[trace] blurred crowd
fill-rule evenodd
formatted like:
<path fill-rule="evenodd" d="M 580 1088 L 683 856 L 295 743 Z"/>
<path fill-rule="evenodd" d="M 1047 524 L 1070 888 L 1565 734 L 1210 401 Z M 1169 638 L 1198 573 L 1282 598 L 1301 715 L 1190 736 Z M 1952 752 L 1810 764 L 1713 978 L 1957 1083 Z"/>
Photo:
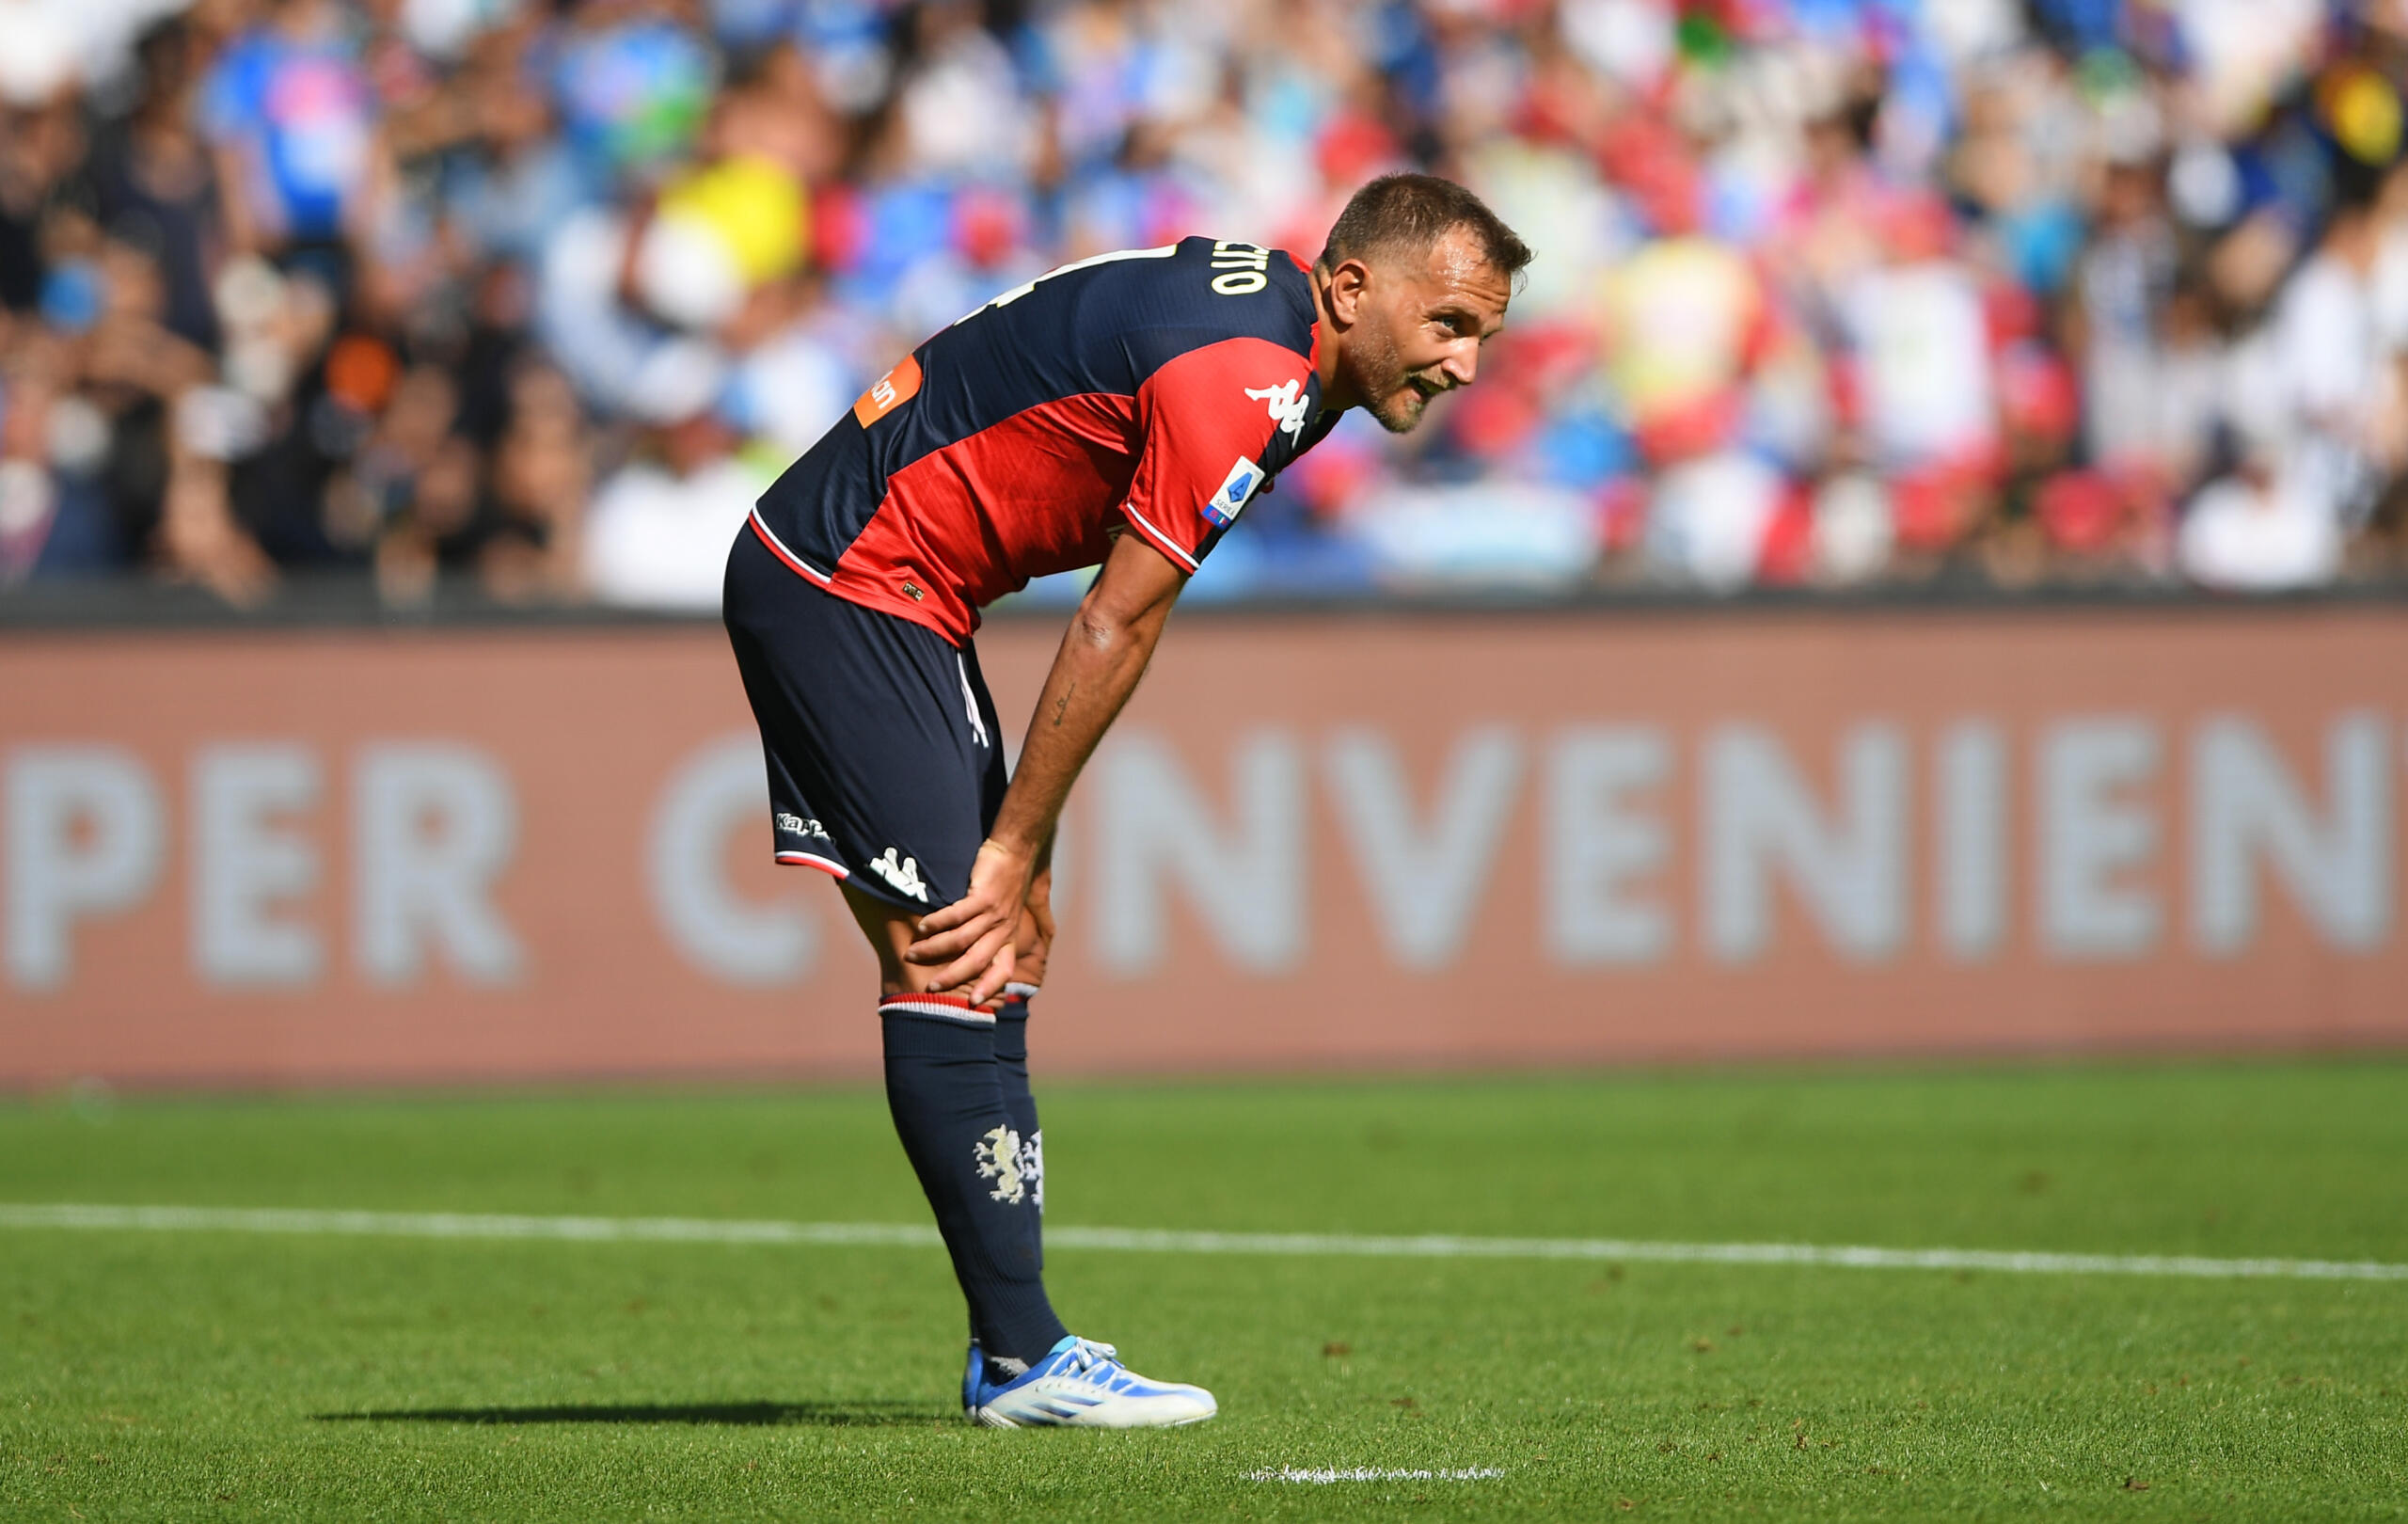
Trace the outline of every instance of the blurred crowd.
<path fill-rule="evenodd" d="M 1451 586 L 2183 583 L 2257 591 L 2408 575 L 2408 179 L 2401 163 L 2407 0 L 0 0 L 0 581 L 133 575 L 198 583 L 242 603 L 314 574 L 363 577 L 397 606 L 458 583 L 500 599 L 710 608 L 725 549 L 757 492 L 902 351 L 996 293 L 1068 259 L 1201 232 L 1313 253 L 1349 191 L 1389 167 L 1433 168 L 1478 188 L 1539 252 L 1477 385 L 1402 440 L 1352 418 L 1250 513 L 1196 580 L 1203 595 L 1304 595 Z"/>

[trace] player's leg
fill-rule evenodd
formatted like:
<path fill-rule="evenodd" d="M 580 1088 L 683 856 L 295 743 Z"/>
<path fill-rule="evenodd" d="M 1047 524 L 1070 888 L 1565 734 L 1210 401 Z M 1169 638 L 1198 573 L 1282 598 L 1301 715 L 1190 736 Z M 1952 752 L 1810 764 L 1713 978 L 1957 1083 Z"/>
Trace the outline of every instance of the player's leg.
<path fill-rule="evenodd" d="M 847 884 L 848 905 L 879 960 L 890 1095 L 899 1132 L 909 1132 L 905 1112 L 919 1109 L 913 1090 L 935 1083 L 915 1073 L 932 1042 L 953 1050 L 975 1040 L 945 1025 L 983 1025 L 1004 1119 L 979 1113 L 973 1141 L 979 1201 L 972 1227 L 984 1223 L 1008 1259 L 983 1263 L 974 1246 L 958 1270 L 972 1304 L 974 1346 L 964 1405 L 990 1374 L 1007 1381 L 1036 1363 L 1067 1335 L 1042 1298 L 1041 1157 L 1026 1070 L 1025 997 L 974 1010 L 961 996 L 930 992 L 937 970 L 905 960 L 920 910 L 894 903 L 893 885 L 859 878 Z M 968 804 L 974 816 L 914 838 L 933 854 L 926 866 L 937 902 L 966 890 L 967 865 L 992 821 L 1008 783 L 998 718 L 973 649 L 945 653 L 946 717 L 958 721 L 963 743 L 955 753 L 975 771 L 972 786 L 946 790 L 950 799 Z M 946 1191 L 945 1176 L 959 1147 L 929 1159 L 905 1138 L 933 1205 Z M 1026 971 L 1041 979 L 1047 942 L 1031 916 L 1022 940 L 1032 956 Z M 959 841 L 950 851 L 940 848 L 939 837 Z M 1039 865 L 1050 884 L 1050 859 Z M 985 1297 L 972 1288 L 991 1284 Z M 987 1310 L 982 1300 L 1005 1304 Z"/>
<path fill-rule="evenodd" d="M 880 964 L 880 1016 L 890 1112 L 950 1251 L 979 1341 L 1002 1359 L 1033 1365 L 1068 1335 L 1047 1303 L 1039 1274 L 1032 1191 L 1020 1173 L 1021 1144 L 994 1059 L 994 1013 L 928 989 L 934 971 L 903 961 L 916 918 L 961 895 L 990 809 L 996 728 L 969 700 L 960 655 L 932 630 L 835 598 L 799 579 L 747 537 L 732 552 L 724 605 L 730 638 L 764 739 L 779 859 L 833 874 Z"/>
<path fill-rule="evenodd" d="M 1054 931 L 1050 909 L 1052 840 L 1048 838 L 1015 939 L 1015 980 L 1007 983 L 996 1010 L 994 1053 L 1004 1101 L 1021 1140 L 1022 1173 L 1030 1186 L 1027 1213 L 1039 1273 L 1044 1265 L 1042 1233 L 1045 1185 L 1043 1136 L 1029 1075 L 1028 1024 L 1031 999 L 1040 991 Z M 981 1357 L 974 1342 L 970 1375 L 965 1377 L 965 1408 L 975 1407 L 975 1382 Z"/>
<path fill-rule="evenodd" d="M 1031 1185 L 1029 1211 L 1040 1269 L 1043 1263 L 1041 1229 L 1044 1194 L 1042 1135 L 1029 1074 L 1028 1023 L 1031 998 L 1039 991 L 1049 960 L 1054 928 L 1050 908 L 1054 838 L 1050 835 L 1040 849 L 1015 943 L 1014 979 L 1006 985 L 996 1013 L 995 1053 L 1006 1103 L 1022 1143 L 1023 1171 Z M 990 736 L 1003 733 L 974 643 L 960 653 L 965 701 Z M 988 755 L 980 782 L 981 838 L 991 828 L 1008 786 L 1008 770 L 999 747 Z"/>
<path fill-rule="evenodd" d="M 1022 1172 L 1031 1190 L 1028 1205 L 1032 1241 L 1039 1274 L 1043 1268 L 1044 1155 L 1042 1131 L 1029 1078 L 1027 1031 L 1030 997 L 1038 992 L 1036 981 L 1007 983 L 996 1013 L 994 1055 L 1004 1103 L 1021 1139 Z M 964 1409 L 975 1410 L 980 1384 L 986 1375 L 980 1345 L 974 1340 L 965 1376 Z M 1016 940 L 1016 954 L 1025 954 L 1029 919 L 1023 916 L 1022 937 Z"/>
<path fill-rule="evenodd" d="M 994 1049 L 1005 1103 L 1022 1141 L 1023 1174 L 1030 1183 L 1032 1214 L 1036 1220 L 1038 1265 L 1043 1264 L 1041 1227 L 1044 1199 L 1044 1166 L 1041 1122 L 1031 1085 L 1028 1031 L 1032 999 L 1039 991 L 1038 984 L 1016 982 L 1006 986 L 1005 998 L 997 1009 Z"/>
<path fill-rule="evenodd" d="M 880 1015 L 891 1115 L 934 1213 L 969 1306 L 974 1340 L 964 1406 L 985 1424 L 1152 1425 L 1196 1421 L 1214 1411 L 1210 1394 L 1133 1376 L 1106 1347 L 1066 1335 L 1043 1294 L 1033 1184 L 994 1050 L 995 1012 L 929 987 L 936 971 L 904 960 L 917 918 L 966 894 L 970 868 L 1006 786 L 993 707 L 971 655 L 915 624 L 852 605 L 801 582 L 758 548 L 740 542 L 731 558 L 725 607 L 730 636 L 765 742 L 780 859 L 833 873 L 880 963 Z"/>
<path fill-rule="evenodd" d="M 1001 1013 L 970 1006 L 965 997 L 927 990 L 934 972 L 904 960 L 918 915 L 847 883 L 847 900 L 880 960 L 885 1073 L 891 1114 L 939 1224 L 971 1311 L 973 1334 L 962 1388 L 965 1413 L 986 1426 L 1074 1425 L 1114 1427 L 1176 1426 L 1203 1421 L 1218 1411 L 1212 1394 L 1197 1387 L 1151 1380 L 1123 1367 L 1114 1347 L 1069 1336 L 1053 1311 L 1042 1283 L 1038 1152 L 1022 1046 L 1017 1110 L 1006 1096 L 1006 1067 L 998 1055 Z"/>
<path fill-rule="evenodd" d="M 1006 985 L 997 1013 L 995 1052 L 1006 1101 L 1024 1141 L 1038 1235 L 1038 1262 L 1042 1265 L 1042 1218 L 1044 1203 L 1044 1159 L 1041 1124 L 1030 1080 L 1029 1020 L 1034 997 L 1040 992 L 1054 935 L 1051 908 L 1053 839 L 1049 837 L 1040 853 L 1015 942 L 1015 979 Z"/>
<path fill-rule="evenodd" d="M 1115 1427 L 1179 1426 L 1211 1419 L 1218 1409 L 1212 1394 L 1197 1387 L 1151 1380 L 1122 1366 L 1113 1346 L 1068 1337 L 1023 1373 L 988 1358 L 974 1342 L 964 1379 L 964 1407 L 979 1423 L 1000 1427 L 1067 1424 Z M 1043 1161 L 1037 1110 L 1028 1081 L 1026 1032 L 1029 1004 L 1044 976 L 1054 933 L 1050 906 L 1052 843 L 1041 850 L 1024 913 L 1015 938 L 1015 981 L 996 1008 L 994 1053 L 1001 1091 L 1019 1140 L 1029 1241 L 1041 1269 Z M 987 736 L 1002 735 L 974 646 L 959 653 L 964 704 Z M 1006 789 L 1006 770 L 999 751 L 986 753 L 980 788 L 980 840 L 990 829 Z"/>
<path fill-rule="evenodd" d="M 944 1239 L 969 1309 L 976 1348 L 996 1369 L 976 1373 L 1011 1378 L 1044 1360 L 1067 1336 L 1043 1286 L 1031 1139 L 1014 1119 L 996 1056 L 997 1013 L 970 1006 L 961 995 L 929 992 L 933 971 L 903 960 L 917 915 L 847 883 L 846 901 L 879 959 L 884 1072 L 891 1116 Z"/>
<path fill-rule="evenodd" d="M 1015 940 L 1017 975 L 994 1007 L 993 1052 L 1006 1107 L 1018 1138 L 1020 1172 L 1028 1188 L 1027 1210 L 1040 1270 L 1043 1262 L 1041 1237 L 1044 1178 L 1041 1125 L 1030 1081 L 1028 1028 L 1032 999 L 1040 992 L 1053 933 L 1050 913 L 1045 908 L 1050 892 L 1051 866 L 1043 856 L 1030 893 L 1030 911 L 1024 913 Z M 879 957 L 882 995 L 890 996 L 923 991 L 936 971 L 902 960 L 913 935 L 911 914 L 898 916 L 870 897 L 848 890 L 850 909 Z"/>

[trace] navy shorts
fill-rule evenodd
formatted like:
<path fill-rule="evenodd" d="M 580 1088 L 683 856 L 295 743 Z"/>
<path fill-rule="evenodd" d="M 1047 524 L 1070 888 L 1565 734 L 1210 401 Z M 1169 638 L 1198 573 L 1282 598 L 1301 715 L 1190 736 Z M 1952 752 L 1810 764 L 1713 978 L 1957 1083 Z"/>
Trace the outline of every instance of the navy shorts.
<path fill-rule="evenodd" d="M 873 897 L 914 912 L 943 907 L 966 896 L 972 864 L 1000 808 L 1007 778 L 995 710 L 972 646 L 956 647 L 930 628 L 838 598 L 790 570 L 763 545 L 748 524 L 731 551 L 724 585 L 723 617 L 766 752 L 776 861 L 821 868 Z"/>

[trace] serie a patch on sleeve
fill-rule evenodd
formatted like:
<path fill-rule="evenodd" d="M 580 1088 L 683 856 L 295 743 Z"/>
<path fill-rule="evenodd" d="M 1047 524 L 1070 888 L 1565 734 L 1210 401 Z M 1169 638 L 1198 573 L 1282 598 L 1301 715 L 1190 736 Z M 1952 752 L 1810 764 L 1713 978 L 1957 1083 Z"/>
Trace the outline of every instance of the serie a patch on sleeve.
<path fill-rule="evenodd" d="M 1233 523 L 1260 483 L 1265 473 L 1253 462 L 1241 457 L 1233 465 L 1220 486 L 1204 506 L 1205 516 L 1215 526 L 1225 528 Z"/>

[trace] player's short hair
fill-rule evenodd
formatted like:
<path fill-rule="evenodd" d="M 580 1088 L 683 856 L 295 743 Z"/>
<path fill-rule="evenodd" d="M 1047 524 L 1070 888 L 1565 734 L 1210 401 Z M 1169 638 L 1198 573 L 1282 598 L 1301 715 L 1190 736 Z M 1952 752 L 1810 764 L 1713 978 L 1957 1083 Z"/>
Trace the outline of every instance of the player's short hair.
<path fill-rule="evenodd" d="M 1486 262 L 1514 283 L 1532 257 L 1532 250 L 1474 193 L 1447 179 L 1420 173 L 1394 173 L 1370 181 L 1354 193 L 1332 228 L 1318 262 L 1325 270 L 1347 259 L 1367 259 L 1375 254 L 1425 255 L 1446 234 L 1457 228 L 1469 229 Z"/>

